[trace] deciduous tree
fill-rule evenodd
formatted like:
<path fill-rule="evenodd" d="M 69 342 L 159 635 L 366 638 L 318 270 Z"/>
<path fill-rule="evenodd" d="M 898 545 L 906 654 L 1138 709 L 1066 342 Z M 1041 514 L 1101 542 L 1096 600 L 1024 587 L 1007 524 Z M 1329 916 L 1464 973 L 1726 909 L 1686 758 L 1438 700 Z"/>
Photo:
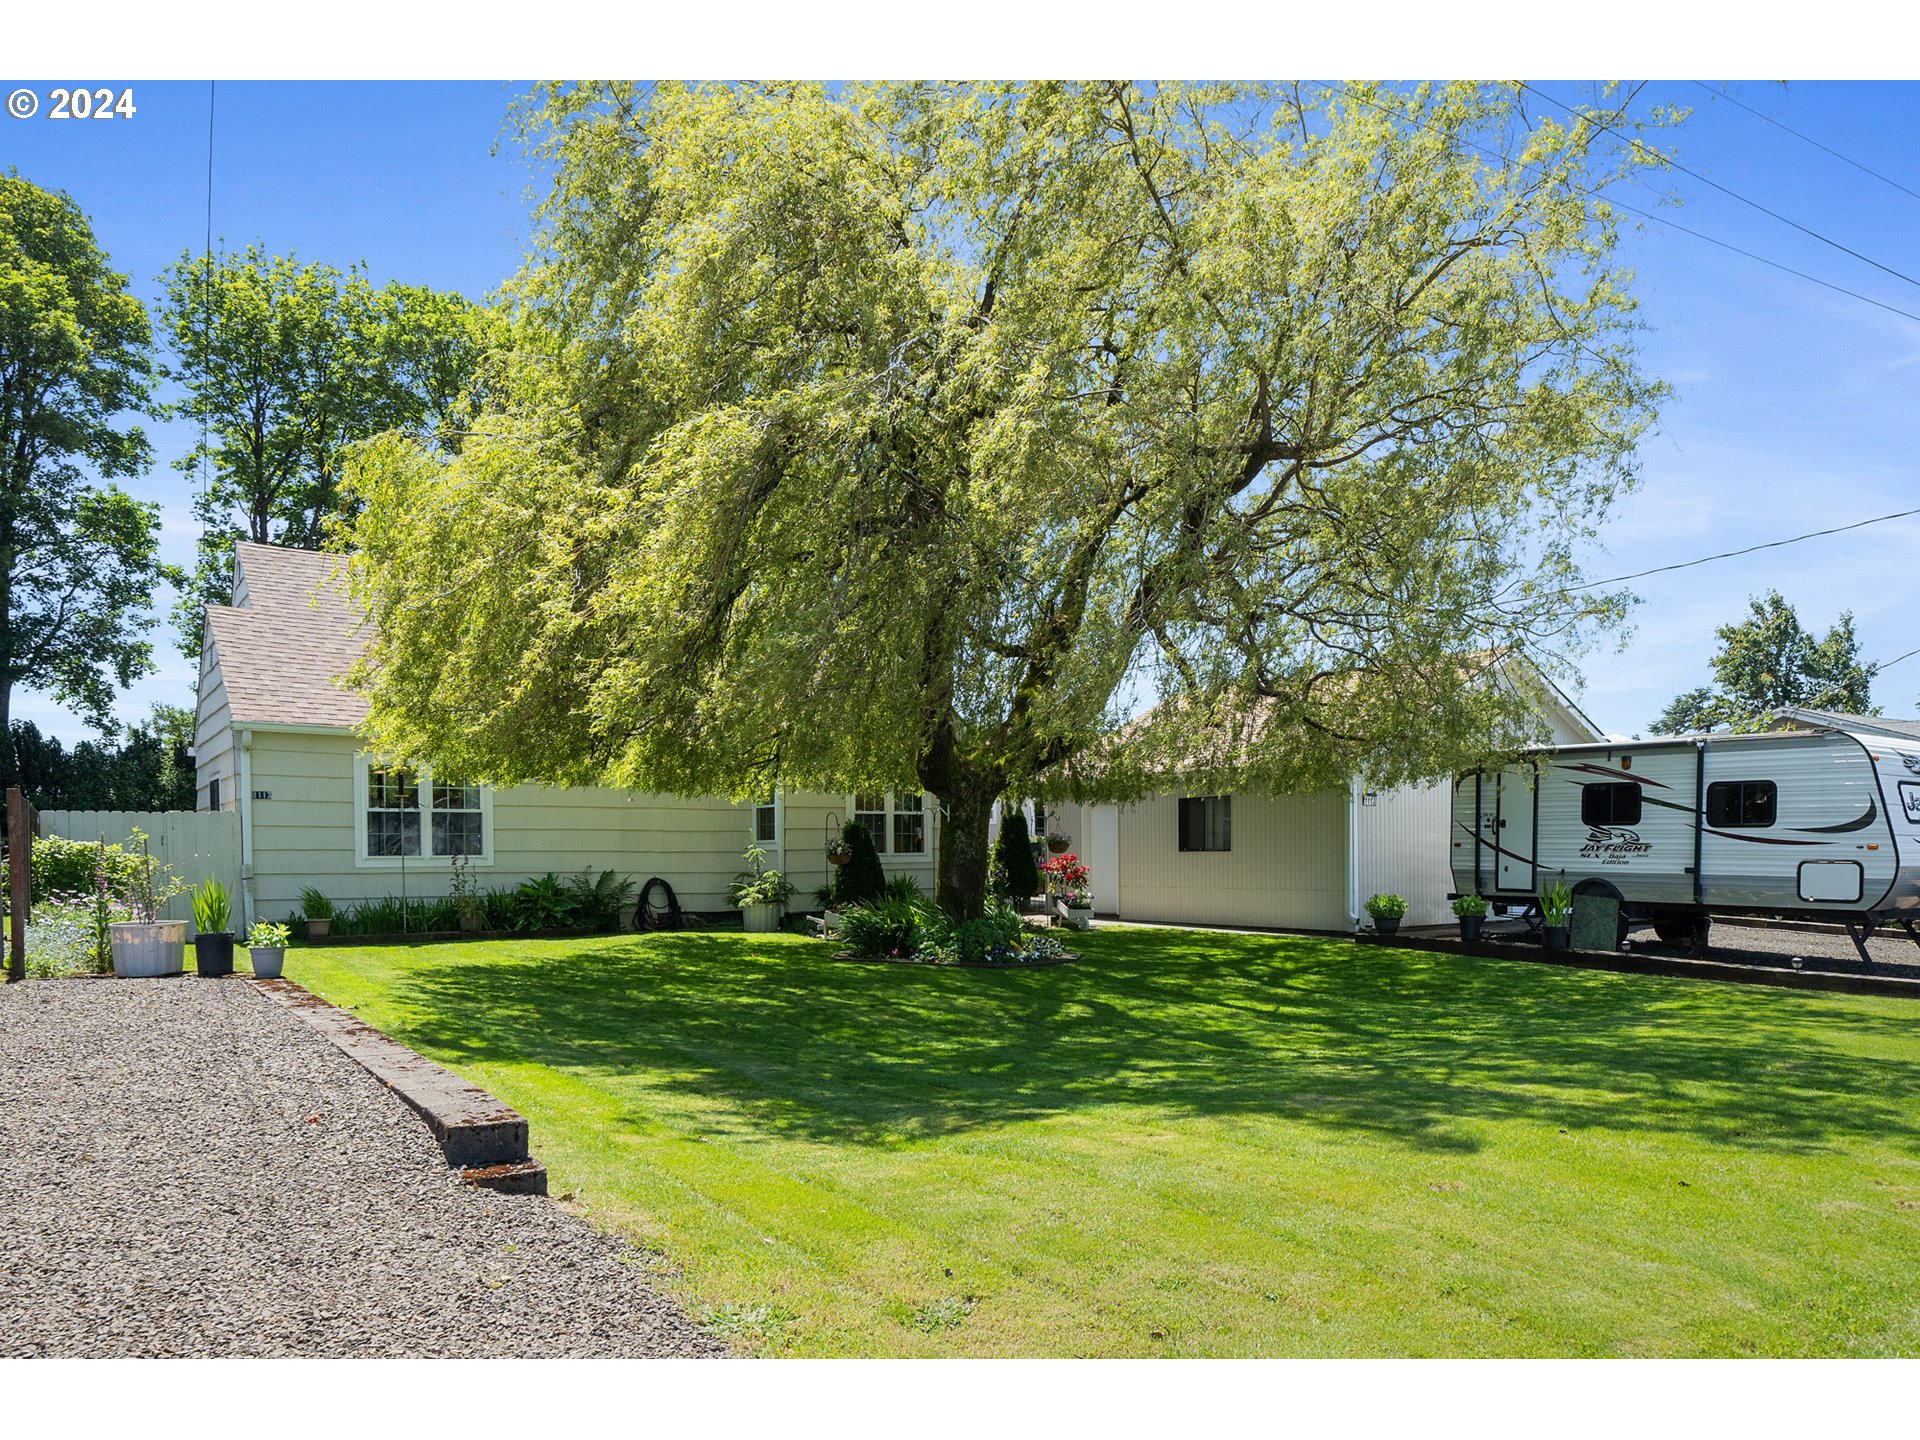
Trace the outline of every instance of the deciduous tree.
<path fill-rule="evenodd" d="M 485 310 L 458 295 L 395 282 L 375 289 L 360 265 L 346 269 L 269 254 L 257 244 L 224 256 L 184 255 L 162 276 L 165 298 L 160 311 L 171 351 L 165 374 L 184 390 L 177 412 L 204 426 L 204 439 L 177 462 L 186 474 L 207 473 L 194 505 L 203 526 L 195 579 L 175 610 L 183 648 L 197 655 L 203 604 L 227 602 L 234 539 L 318 549 L 348 513 L 340 482 L 343 454 L 354 443 L 391 428 L 405 430 L 442 449 L 458 448 L 489 323 Z"/>
<path fill-rule="evenodd" d="M 1726 727 L 1744 731 L 1767 725 L 1773 712 L 1790 705 L 1851 714 L 1871 715 L 1880 713 L 1871 701 L 1871 685 L 1878 666 L 1860 661 L 1852 612 L 1844 612 L 1824 636 L 1817 639 L 1802 626 L 1795 610 L 1776 590 L 1761 598 L 1750 598 L 1747 616 L 1715 630 L 1721 646 L 1710 662 L 1718 688 L 1695 688 L 1676 698 L 1651 725 L 1655 734 L 1678 734 Z"/>
<path fill-rule="evenodd" d="M 98 246 L 87 218 L 68 195 L 42 190 L 10 171 L 0 176 L 0 735 L 11 735 L 11 694 L 21 684 L 50 693 L 82 716 L 105 727 L 116 690 L 151 668 L 149 604 L 158 585 L 172 574 L 158 557 L 159 507 L 136 501 L 111 481 L 144 472 L 150 461 L 149 442 L 129 417 L 149 406 L 151 391 L 151 336 L 146 312 Z M 3 784 L 14 776 L 14 747 L 5 745 Z"/>
<path fill-rule="evenodd" d="M 1484 673 L 1517 650 L 1548 658 L 1618 619 L 1622 597 L 1583 589 L 1574 553 L 1626 484 L 1660 389 L 1637 369 L 1627 280 L 1613 265 L 1609 179 L 1647 163 L 1617 102 L 1573 122 L 1525 115 L 1511 86 L 1283 88 L 1108 84 L 557 87 L 544 91 L 527 131 L 555 176 L 537 257 L 511 288 L 517 323 L 512 377 L 457 458 L 392 439 L 358 452 L 354 582 L 376 625 L 362 677 L 381 744 L 468 775 L 749 794 L 768 786 L 925 790 L 943 809 L 938 898 L 957 915 L 982 906 L 994 799 L 1066 786 L 1143 790 L 1176 765 L 1228 773 L 1241 788 L 1292 789 L 1443 773 L 1525 733 L 1523 700 Z M 1141 696 L 1169 699 L 1149 724 L 1085 761 Z"/>

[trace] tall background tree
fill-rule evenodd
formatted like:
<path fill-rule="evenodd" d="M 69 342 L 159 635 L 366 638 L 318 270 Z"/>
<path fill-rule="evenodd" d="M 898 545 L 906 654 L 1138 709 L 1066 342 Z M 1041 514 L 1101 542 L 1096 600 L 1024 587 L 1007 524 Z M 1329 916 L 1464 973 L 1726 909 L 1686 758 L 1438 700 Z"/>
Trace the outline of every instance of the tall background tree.
<path fill-rule="evenodd" d="M 0 738 L 12 735 L 11 699 L 18 685 L 46 692 L 96 725 L 111 729 L 110 708 L 116 691 L 151 669 L 149 606 L 155 589 L 173 574 L 158 556 L 159 507 L 134 500 L 111 480 L 142 473 L 150 462 L 149 442 L 129 418 L 151 402 L 151 336 L 147 312 L 100 250 L 86 217 L 66 194 L 43 190 L 10 171 L 0 177 Z M 0 744 L 1 784 L 14 782 L 14 746 Z"/>
<path fill-rule="evenodd" d="M 1710 662 L 1717 686 L 1693 688 L 1679 696 L 1652 722 L 1652 733 L 1666 735 L 1730 728 L 1739 731 L 1760 728 L 1774 711 L 1790 705 L 1850 714 L 1871 715 L 1880 713 L 1871 700 L 1871 685 L 1878 666 L 1860 661 L 1852 613 L 1844 611 L 1824 636 L 1817 638 L 1802 626 L 1795 610 L 1776 590 L 1761 598 L 1750 598 L 1746 617 L 1716 628 L 1720 647 Z"/>
<path fill-rule="evenodd" d="M 268 253 L 257 244 L 233 254 L 184 256 L 163 275 L 162 319 L 171 354 L 164 373 L 185 393 L 177 412 L 203 425 L 206 438 L 177 462 L 184 473 L 208 477 L 194 500 L 202 528 L 194 583 L 181 596 L 175 615 L 184 650 L 198 654 L 202 605 L 229 600 L 232 542 L 237 539 L 318 549 L 350 513 L 340 485 L 342 456 L 350 445 L 387 429 L 403 429 L 439 449 L 458 448 L 489 323 L 485 309 L 456 294 L 394 282 L 375 288 L 359 266 L 345 270 Z"/>
<path fill-rule="evenodd" d="M 1513 86 L 1299 88 L 1121 84 L 549 87 L 526 124 L 554 176 L 539 254 L 514 284 L 514 367 L 459 457 L 390 439 L 356 451 L 355 583 L 377 630 L 361 676 L 382 745 L 468 775 L 747 793 L 767 786 L 924 789 L 942 808 L 938 895 L 953 913 L 977 912 L 987 887 L 989 816 L 996 797 L 1077 786 L 1138 793 L 1178 767 L 1213 784 L 1281 790 L 1439 774 L 1528 735 L 1524 699 L 1486 674 L 1516 652 L 1550 662 L 1619 618 L 1624 598 L 1580 589 L 1575 553 L 1634 475 L 1634 448 L 1661 390 L 1639 370 L 1605 185 L 1649 163 L 1620 96 L 1568 123 L 1525 114 Z M 1155 721 L 1109 739 L 1137 694 L 1161 699 Z"/>
<path fill-rule="evenodd" d="M 14 775 L 30 801 L 40 810 L 97 809 L 142 811 L 193 810 L 196 806 L 196 785 L 190 749 L 194 742 L 194 713 L 190 708 L 156 704 L 150 716 L 107 738 L 77 741 L 69 751 L 57 737 L 43 735 L 31 721 L 13 721 L 10 734 Z"/>

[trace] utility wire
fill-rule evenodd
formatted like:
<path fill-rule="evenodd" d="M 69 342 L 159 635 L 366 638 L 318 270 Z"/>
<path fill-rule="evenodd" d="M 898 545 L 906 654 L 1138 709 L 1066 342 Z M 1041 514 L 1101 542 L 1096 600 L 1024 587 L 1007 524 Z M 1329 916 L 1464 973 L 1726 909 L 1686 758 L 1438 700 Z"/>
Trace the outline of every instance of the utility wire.
<path fill-rule="evenodd" d="M 1920 200 L 1920 193 L 1863 163 L 1780 121 L 1755 107 L 1742 102 L 1724 90 L 1716 88 L 1701 81 L 1693 82 L 1716 97 L 1752 114 L 1762 122 L 1775 127 L 1911 197 Z"/>
<path fill-rule="evenodd" d="M 1564 593 L 1571 593 L 1693 567 L 1719 560 L 1733 558 L 1818 538 L 1846 532 L 1898 519 L 1920 515 L 1920 507 L 1742 548 L 1628 574 L 1590 582 L 1568 588 Z"/>
<path fill-rule="evenodd" d="M 1573 116 L 1626 141 L 1644 156 L 1692 178 L 1814 239 L 1918 288 L 1920 280 L 1854 249 L 1708 177 L 1646 147 L 1635 137 L 1624 133 L 1591 114 L 1583 113 L 1521 80 L 1521 88 Z"/>
<path fill-rule="evenodd" d="M 1574 185 L 1569 187 L 1578 193 L 1602 200 L 1606 203 L 1777 270 L 1907 319 L 1920 322 L 1920 314 L 1871 297 L 1741 247 L 1658 214 L 1636 207 L 1594 187 Z M 1346 99 L 1397 119 L 1410 120 L 1404 113 L 1356 94 L 1343 85 L 1330 83 Z M 1492 148 L 1456 134 L 1454 140 L 1501 163 L 1506 163 L 1509 157 Z M 1419 128 L 1438 134 L 1443 133 L 1428 122 L 1411 121 Z"/>
<path fill-rule="evenodd" d="M 1669 227 L 1780 271 L 1910 320 L 1920 322 L 1920 315 L 1821 278 L 1684 225 L 1667 217 L 1641 209 L 1611 195 L 1596 195 L 1606 203 Z"/>

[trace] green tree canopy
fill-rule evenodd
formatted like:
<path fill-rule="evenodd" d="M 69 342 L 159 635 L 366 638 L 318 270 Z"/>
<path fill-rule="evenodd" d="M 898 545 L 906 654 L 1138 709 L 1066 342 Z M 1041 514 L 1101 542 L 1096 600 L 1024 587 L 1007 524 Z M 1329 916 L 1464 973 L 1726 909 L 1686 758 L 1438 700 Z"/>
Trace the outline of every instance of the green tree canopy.
<path fill-rule="evenodd" d="M 197 797 L 194 766 L 188 751 L 194 742 L 194 712 L 188 708 L 157 704 L 147 720 L 131 724 L 121 736 L 100 740 L 80 740 L 68 751 L 56 736 L 44 736 L 31 721 L 13 721 L 10 731 L 15 776 L 28 798 L 40 810 L 194 810 Z"/>
<path fill-rule="evenodd" d="M 1241 786 L 1284 789 L 1441 773 L 1524 731 L 1522 701 L 1483 672 L 1516 650 L 1548 657 L 1618 619 L 1623 599 L 1580 589 L 1574 554 L 1625 484 L 1659 389 L 1637 369 L 1627 280 L 1610 264 L 1615 218 L 1598 189 L 1649 154 L 1618 147 L 1619 109 L 1566 123 L 1521 114 L 1513 87 L 1287 89 L 1121 84 L 549 87 L 526 122 L 553 175 L 538 255 L 511 288 L 517 326 L 512 377 L 457 458 L 394 439 L 358 451 L 355 583 L 377 631 L 362 672 L 381 744 L 465 774 L 747 794 L 767 787 L 922 788 L 941 804 L 940 901 L 958 914 L 983 903 L 993 800 L 1063 784 L 1141 790 L 1174 765 L 1229 767 Z M 1092 770 L 1075 766 L 1141 694 L 1175 700 Z"/>
<path fill-rule="evenodd" d="M 197 655 L 203 604 L 227 602 L 234 539 L 318 548 L 349 511 L 340 484 L 342 457 L 350 445 L 388 429 L 403 429 L 442 449 L 458 448 L 490 324 L 486 310 L 455 294 L 395 282 L 375 289 L 360 265 L 345 269 L 269 254 L 257 244 L 222 256 L 184 254 L 162 277 L 165 298 L 160 311 L 172 355 L 164 373 L 185 391 L 177 412 L 204 425 L 204 439 L 177 462 L 183 473 L 208 475 L 194 502 L 203 526 L 196 577 L 175 611 L 184 649 Z"/>
<path fill-rule="evenodd" d="M 1761 598 L 1750 598 L 1746 617 L 1716 628 L 1720 648 L 1710 661 L 1717 687 L 1698 687 L 1677 697 L 1652 723 L 1653 733 L 1666 735 L 1699 732 L 1726 727 L 1741 731 L 1762 728 L 1774 711 L 1790 705 L 1865 716 L 1881 713 L 1871 702 L 1871 684 L 1878 666 L 1860 662 L 1852 612 L 1844 612 L 1826 634 L 1818 639 L 1803 627 L 1795 610 L 1776 590 Z"/>
<path fill-rule="evenodd" d="M 158 558 L 159 507 L 135 501 L 110 480 L 142 473 L 150 462 L 149 442 L 128 417 L 151 403 L 151 339 L 147 313 L 96 243 L 87 218 L 67 195 L 40 189 L 10 170 L 0 177 L 0 735 L 10 734 L 12 691 L 21 684 L 46 692 L 96 724 L 108 726 L 115 691 L 151 668 L 149 607 L 156 587 L 172 575 Z M 15 760 L 11 745 L 1 746 L 11 784 Z"/>

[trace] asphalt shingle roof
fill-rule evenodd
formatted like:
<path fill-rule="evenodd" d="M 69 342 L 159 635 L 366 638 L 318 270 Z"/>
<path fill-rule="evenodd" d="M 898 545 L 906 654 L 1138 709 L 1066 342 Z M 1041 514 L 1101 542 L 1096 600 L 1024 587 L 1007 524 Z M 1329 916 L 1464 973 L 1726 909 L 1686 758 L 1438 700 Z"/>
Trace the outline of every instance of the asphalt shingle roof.
<path fill-rule="evenodd" d="M 238 563 L 245 580 L 246 603 L 239 607 L 209 606 L 206 612 L 234 723 L 325 725 L 354 729 L 367 716 L 367 703 L 338 682 L 364 648 L 363 617 L 345 591 L 338 556 L 245 542 L 237 544 Z"/>

